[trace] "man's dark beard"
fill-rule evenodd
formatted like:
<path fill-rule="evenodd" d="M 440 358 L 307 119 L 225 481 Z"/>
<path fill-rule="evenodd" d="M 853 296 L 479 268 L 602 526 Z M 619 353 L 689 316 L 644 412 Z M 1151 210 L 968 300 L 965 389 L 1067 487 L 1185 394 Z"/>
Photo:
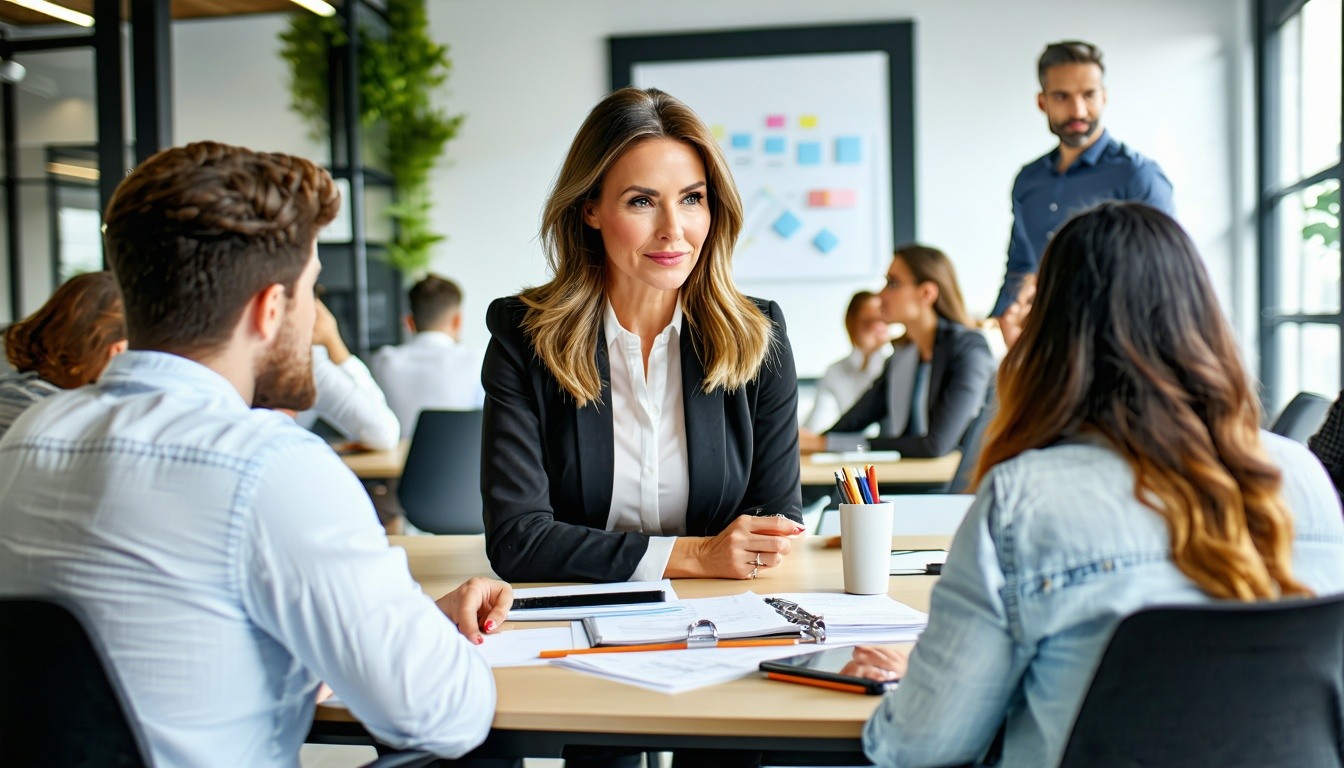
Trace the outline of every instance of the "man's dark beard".
<path fill-rule="evenodd" d="M 297 344 L 293 329 L 287 324 L 282 329 L 278 338 L 268 353 L 262 369 L 256 380 L 252 406 L 258 408 L 283 408 L 301 411 L 311 408 L 315 402 L 317 393 L 313 376 L 311 351 Z"/>
<path fill-rule="evenodd" d="M 1082 145 L 1095 134 L 1099 126 L 1099 120 L 1085 120 L 1081 121 L 1070 119 L 1057 124 L 1050 123 L 1051 132 L 1063 141 L 1066 145 L 1076 147 Z M 1087 130 L 1081 133 L 1068 131 L 1062 127 L 1072 122 L 1085 122 L 1088 126 Z"/>

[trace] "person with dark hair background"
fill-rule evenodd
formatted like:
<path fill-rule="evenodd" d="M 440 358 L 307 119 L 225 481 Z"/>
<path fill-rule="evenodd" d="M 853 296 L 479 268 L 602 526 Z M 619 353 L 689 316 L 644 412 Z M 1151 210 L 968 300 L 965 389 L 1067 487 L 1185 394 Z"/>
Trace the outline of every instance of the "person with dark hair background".
<path fill-rule="evenodd" d="M 980 761 L 1003 726 L 1001 768 L 1058 766 L 1075 717 L 1111 635 L 1122 618 L 1147 606 L 1276 600 L 1344 592 L 1344 517 L 1326 474 L 1303 446 L 1260 429 L 1260 403 L 1193 243 L 1171 217 L 1147 205 L 1109 202 L 1070 221 L 1046 249 L 1033 308 L 998 374 L 999 411 L 989 426 L 977 471 L 978 495 L 956 535 L 931 598 L 930 623 L 909 656 L 882 647 L 856 649 L 849 672 L 877 679 L 901 678 L 900 686 L 886 695 L 864 729 L 864 750 L 877 766 L 958 765 Z"/>
<path fill-rule="evenodd" d="M 1308 440 L 1308 446 L 1326 468 L 1342 498 L 1344 498 L 1344 390 L 1330 407 L 1326 419 L 1317 432 Z"/>
<path fill-rule="evenodd" d="M 882 312 L 880 295 L 869 291 L 858 291 L 850 300 L 845 313 L 845 327 L 852 346 L 850 353 L 829 366 L 817 383 L 813 404 L 808 416 L 802 422 L 802 428 L 816 432 L 825 431 L 857 401 L 883 371 L 885 361 L 891 353 L 889 329 Z"/>
<path fill-rule="evenodd" d="M 112 357 L 126 350 L 128 344 L 121 297 L 112 274 L 106 270 L 75 276 L 60 286 L 41 308 L 28 317 L 9 326 L 4 333 L 6 358 L 16 372 L 0 376 L 0 435 L 4 434 L 18 417 L 34 403 L 61 390 L 79 387 L 97 380 Z"/>

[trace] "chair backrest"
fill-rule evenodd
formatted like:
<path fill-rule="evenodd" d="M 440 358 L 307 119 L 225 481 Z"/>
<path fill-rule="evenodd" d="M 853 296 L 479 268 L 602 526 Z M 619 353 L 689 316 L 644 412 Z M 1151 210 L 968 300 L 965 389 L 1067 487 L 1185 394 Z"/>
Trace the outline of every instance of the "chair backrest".
<path fill-rule="evenodd" d="M 969 494 L 971 482 L 983 444 L 983 440 L 987 425 L 991 421 L 997 410 L 996 388 L 992 383 L 986 394 L 986 399 L 979 414 L 973 419 L 962 439 L 959 446 L 961 457 L 953 477 L 949 482 L 944 492 L 950 494 Z"/>
<path fill-rule="evenodd" d="M 407 458 L 398 487 L 398 497 L 408 522 L 420 530 L 438 534 L 478 534 L 484 532 L 483 509 L 480 486 L 482 411 L 456 411 L 426 410 L 420 412 L 408 451 Z"/>
<path fill-rule="evenodd" d="M 24 598 L 0 598 L 0 763 L 11 768 L 46 766 L 77 766 L 81 768 L 138 768 L 151 765 L 150 753 L 116 675 L 82 612 L 73 603 L 59 598 Z"/>
<path fill-rule="evenodd" d="M 1327 415 L 1331 402 L 1323 396 L 1307 392 L 1300 392 L 1288 403 L 1270 427 L 1270 431 L 1303 444 L 1320 429 Z"/>
<path fill-rule="evenodd" d="M 1129 616 L 1119 624 L 1103 656 L 1076 719 L 1059 768 L 1114 768 L 1134 766 L 1153 768 L 1284 766 L 1339 767 L 1344 763 L 1344 596 L 1308 600 L 1294 599 L 1265 603 L 1152 608 Z"/>

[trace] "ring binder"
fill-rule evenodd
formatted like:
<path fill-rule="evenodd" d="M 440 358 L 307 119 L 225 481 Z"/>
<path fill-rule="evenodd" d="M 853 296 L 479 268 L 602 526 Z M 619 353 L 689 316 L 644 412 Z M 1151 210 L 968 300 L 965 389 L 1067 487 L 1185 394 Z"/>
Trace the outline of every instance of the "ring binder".
<path fill-rule="evenodd" d="M 787 620 L 800 626 L 801 633 L 811 637 L 813 642 L 826 642 L 826 629 L 824 616 L 812 613 L 802 608 L 798 603 L 780 598 L 768 597 L 763 600 L 772 607 Z"/>

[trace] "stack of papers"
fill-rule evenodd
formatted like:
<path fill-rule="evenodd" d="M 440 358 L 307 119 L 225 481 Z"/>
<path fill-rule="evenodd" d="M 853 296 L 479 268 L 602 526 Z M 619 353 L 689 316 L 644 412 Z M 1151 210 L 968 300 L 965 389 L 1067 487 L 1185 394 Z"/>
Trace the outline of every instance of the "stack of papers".
<path fill-rule="evenodd" d="M 607 653 L 568 656 L 550 661 L 554 665 L 659 692 L 673 694 L 701 687 L 718 684 L 755 674 L 761 661 L 800 654 L 819 647 L 813 645 L 741 648 L 697 649 L 647 652 Z"/>
<path fill-rule="evenodd" d="M 820 614 L 824 617 L 827 631 L 826 645 L 909 642 L 915 641 L 928 624 L 928 615 L 884 595 L 852 595 L 840 593 L 792 593 L 772 596 L 795 602 L 808 612 Z"/>

